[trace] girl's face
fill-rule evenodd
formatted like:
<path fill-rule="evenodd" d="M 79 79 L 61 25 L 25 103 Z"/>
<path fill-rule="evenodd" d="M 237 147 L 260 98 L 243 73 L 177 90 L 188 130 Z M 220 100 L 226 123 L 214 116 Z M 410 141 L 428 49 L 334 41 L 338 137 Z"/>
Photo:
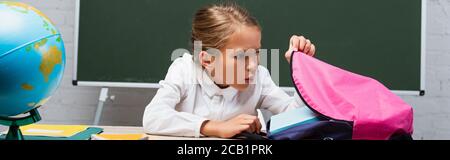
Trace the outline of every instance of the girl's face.
<path fill-rule="evenodd" d="M 213 58 L 209 61 L 203 61 L 205 57 L 203 57 L 209 53 L 203 52 L 200 55 L 200 59 L 202 60 L 202 64 L 206 69 L 211 77 L 218 86 L 224 88 L 230 86 L 240 91 L 247 89 L 250 84 L 254 83 L 255 73 L 258 67 L 259 63 L 259 50 L 261 46 L 261 32 L 259 28 L 254 26 L 242 26 L 239 30 L 232 35 L 231 36 L 224 48 L 220 49 L 221 55 Z"/>

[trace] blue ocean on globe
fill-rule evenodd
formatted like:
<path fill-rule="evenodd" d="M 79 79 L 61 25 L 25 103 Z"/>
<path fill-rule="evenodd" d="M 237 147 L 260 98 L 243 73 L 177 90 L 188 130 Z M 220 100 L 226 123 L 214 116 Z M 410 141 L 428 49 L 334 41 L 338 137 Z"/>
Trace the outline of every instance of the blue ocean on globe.
<path fill-rule="evenodd" d="M 17 2 L 0 1 L 0 116 L 5 117 L 14 116 L 25 113 L 44 104 L 56 90 L 62 78 L 65 66 L 65 50 L 63 41 L 60 33 L 48 17 L 38 10 L 26 4 Z"/>

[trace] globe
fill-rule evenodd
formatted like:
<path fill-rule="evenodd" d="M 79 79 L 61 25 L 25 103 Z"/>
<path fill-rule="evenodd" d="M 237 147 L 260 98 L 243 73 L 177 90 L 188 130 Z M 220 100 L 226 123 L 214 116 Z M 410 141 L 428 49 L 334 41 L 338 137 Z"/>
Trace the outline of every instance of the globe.
<path fill-rule="evenodd" d="M 8 117 L 15 116 L 29 112 L 43 105 L 51 96 L 57 88 L 61 80 L 65 66 L 65 50 L 63 41 L 60 33 L 47 16 L 35 8 L 23 3 L 5 1 L 7 2 L 0 2 L 0 117 Z"/>

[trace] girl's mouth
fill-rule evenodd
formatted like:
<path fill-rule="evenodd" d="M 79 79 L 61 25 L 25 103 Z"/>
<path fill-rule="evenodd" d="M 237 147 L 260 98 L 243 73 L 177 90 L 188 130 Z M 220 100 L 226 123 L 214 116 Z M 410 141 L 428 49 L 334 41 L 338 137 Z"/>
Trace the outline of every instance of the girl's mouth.
<path fill-rule="evenodd" d="M 248 77 L 250 78 L 245 78 L 245 83 L 248 84 L 251 82 L 252 82 L 253 78 L 254 77 Z"/>

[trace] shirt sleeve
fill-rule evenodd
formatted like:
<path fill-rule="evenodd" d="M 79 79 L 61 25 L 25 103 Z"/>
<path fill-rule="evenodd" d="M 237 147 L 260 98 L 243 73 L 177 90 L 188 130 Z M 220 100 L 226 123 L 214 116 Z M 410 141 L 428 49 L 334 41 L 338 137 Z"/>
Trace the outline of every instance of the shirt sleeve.
<path fill-rule="evenodd" d="M 182 98 L 189 86 L 193 84 L 189 81 L 192 76 L 187 70 L 188 67 L 182 63 L 182 59 L 176 59 L 169 69 L 167 74 L 164 80 L 160 81 L 160 88 L 150 103 L 146 107 L 143 118 L 143 127 L 145 132 L 151 134 L 194 137 L 200 137 L 200 130 L 201 126 L 206 119 L 202 117 L 189 113 L 176 111 L 175 108 Z"/>
<path fill-rule="evenodd" d="M 262 88 L 262 96 L 260 100 L 260 105 L 261 109 L 264 109 L 268 110 L 274 114 L 278 114 L 286 111 L 292 109 L 305 106 L 305 105 L 300 98 L 296 92 L 295 92 L 294 96 L 290 96 L 283 90 L 274 83 L 267 69 L 263 67 L 260 67 Z"/>

